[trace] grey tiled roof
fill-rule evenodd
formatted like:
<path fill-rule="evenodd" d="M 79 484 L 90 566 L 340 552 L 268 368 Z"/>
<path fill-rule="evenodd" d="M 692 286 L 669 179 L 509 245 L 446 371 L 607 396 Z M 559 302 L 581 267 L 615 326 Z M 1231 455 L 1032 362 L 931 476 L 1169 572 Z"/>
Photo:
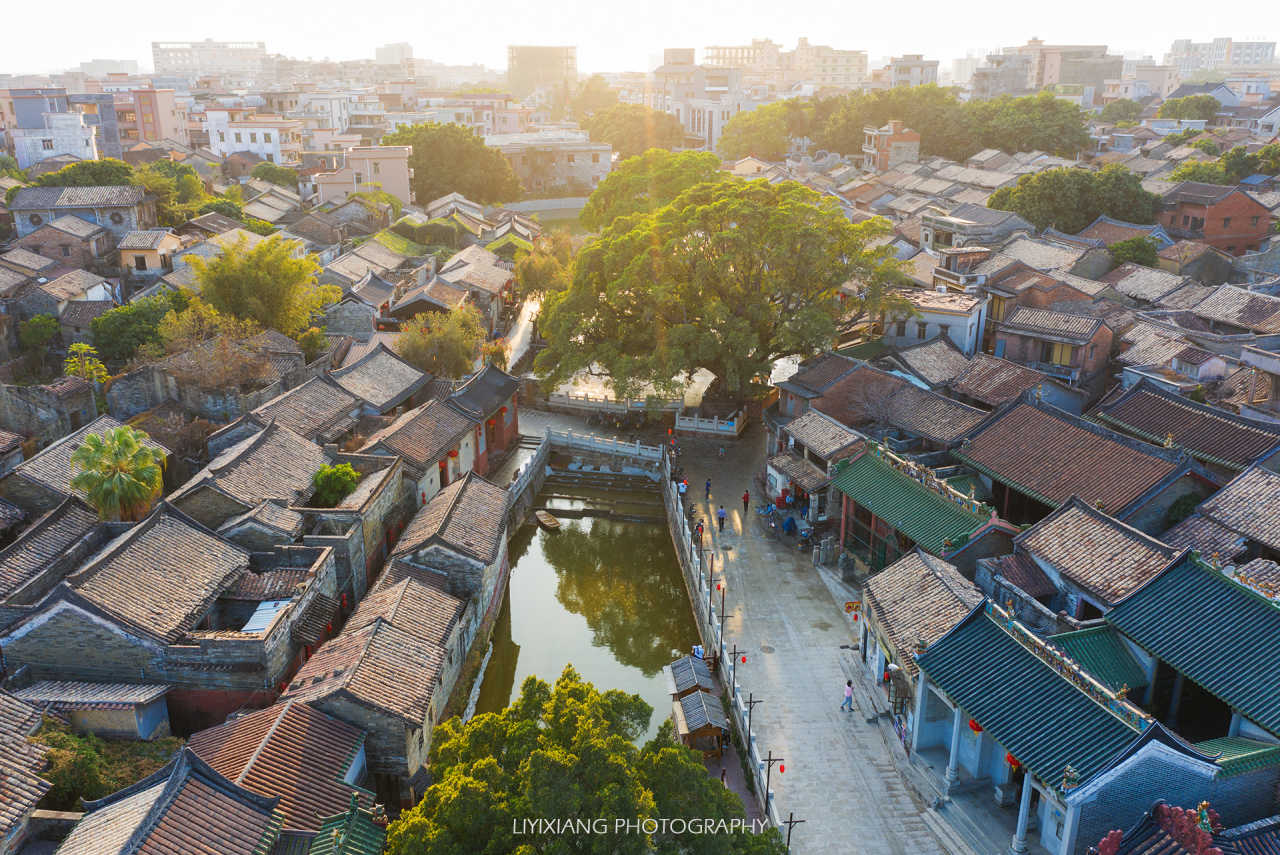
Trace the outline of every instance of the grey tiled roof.
<path fill-rule="evenodd" d="M 28 582 L 75 543 L 94 529 L 98 521 L 97 514 L 78 499 L 69 497 L 41 517 L 0 553 L 0 602 Z"/>
<path fill-rule="evenodd" d="M 947 336 L 939 336 L 927 342 L 900 350 L 896 355 L 909 369 L 931 386 L 939 386 L 953 379 L 964 371 L 969 366 L 969 359 L 955 347 Z"/>
<path fill-rule="evenodd" d="M 26 738 L 40 726 L 41 715 L 38 709 L 6 692 L 0 690 L 0 839 L 7 839 L 28 816 L 52 786 L 42 775 L 47 764 L 46 755 L 48 749 Z"/>
<path fill-rule="evenodd" d="M 1000 330 L 1016 333 L 1065 339 L 1074 343 L 1084 344 L 1089 342 L 1103 324 L 1102 319 L 1085 315 L 1077 315 L 1046 309 L 1018 306 L 1000 324 Z"/>
<path fill-rule="evenodd" d="M 407 412 L 390 425 L 374 434 L 361 450 L 368 451 L 380 445 L 420 468 L 434 462 L 461 438 L 463 434 L 478 424 L 477 418 L 446 401 L 435 400 Z"/>
<path fill-rule="evenodd" d="M 340 386 L 324 377 L 316 377 L 265 403 L 252 412 L 262 420 L 272 420 L 306 438 L 313 440 L 332 429 L 349 421 L 352 413 L 360 409 L 360 400 Z"/>
<path fill-rule="evenodd" d="M 815 454 L 825 459 L 847 448 L 862 438 L 862 434 L 842 424 L 834 418 L 816 410 L 810 410 L 786 424 L 784 431 Z"/>
<path fill-rule="evenodd" d="M 368 402 L 378 410 L 385 411 L 399 405 L 410 398 L 430 380 L 430 375 L 423 373 L 398 357 L 383 345 L 372 350 L 357 362 L 331 372 L 333 381 L 350 393 Z"/>
<path fill-rule="evenodd" d="M 172 233 L 169 229 L 132 230 L 121 238 L 117 245 L 118 250 L 136 250 L 154 249 L 160 246 L 163 240 Z"/>
<path fill-rule="evenodd" d="M 133 684 L 43 680 L 22 689 L 15 690 L 13 695 L 34 704 L 49 704 L 58 710 L 77 709 L 107 709 L 149 703 L 165 695 L 171 687 L 161 684 Z"/>
<path fill-rule="evenodd" d="M 501 547 L 506 515 L 507 491 L 470 471 L 431 498 L 409 521 L 392 555 L 405 555 L 433 545 L 439 545 L 487 564 L 496 557 Z"/>
<path fill-rule="evenodd" d="M 145 197 L 145 191 L 141 186 L 127 185 L 107 186 L 59 187 L 28 187 L 20 189 L 8 207 L 12 210 L 37 210 L 63 208 L 109 207 L 133 206 L 141 203 Z"/>
<path fill-rule="evenodd" d="M 1193 549 L 1199 552 L 1204 558 L 1209 559 L 1216 555 L 1223 560 L 1229 560 L 1245 551 L 1245 536 L 1201 514 L 1192 514 L 1175 525 L 1161 535 L 1161 540 L 1179 549 Z"/>
<path fill-rule="evenodd" d="M 233 497 L 248 506 L 256 506 L 265 499 L 276 499 L 291 505 L 305 501 L 313 491 L 312 476 L 327 460 L 322 448 L 279 424 L 269 423 L 265 428 L 225 450 L 170 496 L 171 500 L 179 502 L 202 486 L 211 486 Z"/>
<path fill-rule="evenodd" d="M 1119 292 L 1135 299 L 1150 302 L 1155 302 L 1177 290 L 1189 281 L 1186 277 L 1163 270 L 1139 265 L 1130 262 L 1124 264 L 1102 277 L 1102 281 L 1109 283 Z"/>
<path fill-rule="evenodd" d="M 1200 514 L 1273 550 L 1280 550 L 1280 475 L 1255 465 L 1243 472 L 1215 494 L 1204 501 L 1197 509 Z"/>
<path fill-rule="evenodd" d="M 982 593 L 950 563 L 916 549 L 868 579 L 863 588 L 863 598 L 879 626 L 895 649 L 895 661 L 910 674 L 918 672 L 914 657 L 919 641 L 926 646 L 938 640 L 972 611 L 982 599 Z"/>
<path fill-rule="evenodd" d="M 79 238 L 88 238 L 105 231 L 104 227 L 72 215 L 68 215 L 56 218 L 47 225 L 52 228 Z"/>
<path fill-rule="evenodd" d="M 452 401 L 483 417 L 489 417 L 502 407 L 518 389 L 520 383 L 517 379 L 491 364 L 487 364 L 484 368 L 468 379 L 452 393 Z"/>
<path fill-rule="evenodd" d="M 212 534 L 173 510 L 168 504 L 162 504 L 143 520 L 107 544 L 67 580 L 77 595 L 135 630 L 171 644 L 199 623 L 215 600 L 248 567 L 249 555 L 244 550 Z"/>
<path fill-rule="evenodd" d="M 40 284 L 39 288 L 56 300 L 74 300 L 95 287 L 107 283 L 104 278 L 81 269 L 74 269 L 47 283 Z"/>

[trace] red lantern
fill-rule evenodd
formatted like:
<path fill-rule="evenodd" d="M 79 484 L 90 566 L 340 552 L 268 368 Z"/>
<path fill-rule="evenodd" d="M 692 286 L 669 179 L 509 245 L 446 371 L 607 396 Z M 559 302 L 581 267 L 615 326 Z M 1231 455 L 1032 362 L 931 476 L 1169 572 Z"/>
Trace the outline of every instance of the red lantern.
<path fill-rule="evenodd" d="M 451 458 L 458 458 L 458 449 L 453 449 L 449 451 L 448 456 Z"/>
<path fill-rule="evenodd" d="M 785 765 L 780 763 L 779 768 L 780 774 L 785 772 Z"/>
<path fill-rule="evenodd" d="M 977 733 L 981 733 L 983 730 L 982 726 L 976 722 L 976 720 L 971 718 L 968 723 L 968 725 L 972 732 Z"/>
<path fill-rule="evenodd" d="M 746 659 L 745 655 L 741 657 L 741 663 L 745 664 L 746 663 Z"/>
<path fill-rule="evenodd" d="M 508 410 L 506 406 L 502 406 L 499 410 L 499 413 L 504 415 L 506 414 Z"/>
<path fill-rule="evenodd" d="M 1007 752 L 1005 756 L 1005 761 L 1013 770 L 1017 770 L 1022 765 L 1011 753 Z"/>
<path fill-rule="evenodd" d="M 886 669 L 883 673 L 882 678 L 882 682 L 888 682 L 890 679 L 890 672 Z"/>
<path fill-rule="evenodd" d="M 326 632 L 328 633 L 332 633 L 333 629 L 332 621 L 326 624 Z"/>
<path fill-rule="evenodd" d="M 343 593 L 341 596 L 341 605 L 344 610 L 347 606 L 348 602 L 347 594 Z"/>
<path fill-rule="evenodd" d="M 494 426 L 496 423 L 496 419 L 489 419 L 487 423 L 490 426 Z"/>

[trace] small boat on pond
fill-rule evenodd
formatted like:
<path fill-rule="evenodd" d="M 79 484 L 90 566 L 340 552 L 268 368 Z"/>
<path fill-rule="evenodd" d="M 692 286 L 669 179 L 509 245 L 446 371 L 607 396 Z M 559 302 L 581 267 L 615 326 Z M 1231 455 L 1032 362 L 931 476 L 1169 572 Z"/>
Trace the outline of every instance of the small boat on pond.
<path fill-rule="evenodd" d="M 545 528 L 552 531 L 560 529 L 561 525 L 560 521 L 554 516 L 546 510 L 536 510 L 534 515 L 538 522 Z"/>

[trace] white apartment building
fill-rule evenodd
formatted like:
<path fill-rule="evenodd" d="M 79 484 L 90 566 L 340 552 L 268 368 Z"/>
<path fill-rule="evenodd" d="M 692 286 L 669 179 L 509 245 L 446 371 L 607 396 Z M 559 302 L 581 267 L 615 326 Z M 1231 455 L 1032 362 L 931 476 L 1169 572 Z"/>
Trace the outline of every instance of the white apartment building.
<path fill-rule="evenodd" d="M 152 42 L 152 48 L 155 73 L 159 75 L 171 75 L 193 78 L 203 76 L 220 76 L 237 80 L 253 80 L 261 74 L 266 54 L 264 42 L 217 42 L 207 39 L 201 42 Z"/>
<path fill-rule="evenodd" d="M 798 83 L 808 83 L 819 87 L 856 88 L 865 82 L 869 70 L 866 51 L 836 49 L 825 45 L 811 45 L 807 38 L 800 38 L 794 50 L 785 51 L 770 39 L 754 39 L 750 45 L 707 47 L 704 52 L 704 65 L 722 68 L 734 68 L 741 69 L 745 83 L 769 85 L 778 90 L 786 89 Z"/>
<path fill-rule="evenodd" d="M 44 128 L 10 128 L 9 133 L 19 168 L 25 169 L 45 159 L 59 155 L 72 155 L 83 160 L 97 160 L 98 152 L 94 127 L 85 124 L 84 116 L 80 112 L 43 113 Z"/>
<path fill-rule="evenodd" d="M 592 142 L 586 132 L 578 130 L 551 129 L 531 132 L 485 136 L 485 145 L 500 149 L 511 163 L 514 171 L 527 191 L 534 193 L 565 188 L 579 190 L 586 196 L 610 172 L 612 165 L 612 149 L 609 144 Z"/>
<path fill-rule="evenodd" d="M 251 114 L 244 110 L 234 109 L 208 109 L 205 113 L 210 149 L 222 158 L 237 152 L 251 152 L 272 163 L 292 164 L 300 162 L 302 147 L 302 122 L 277 116 Z"/>

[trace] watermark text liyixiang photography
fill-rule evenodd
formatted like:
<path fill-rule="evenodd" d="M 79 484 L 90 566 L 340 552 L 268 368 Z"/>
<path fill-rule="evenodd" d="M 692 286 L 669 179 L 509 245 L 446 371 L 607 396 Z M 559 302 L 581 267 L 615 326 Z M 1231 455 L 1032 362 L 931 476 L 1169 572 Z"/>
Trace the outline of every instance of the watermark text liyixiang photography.
<path fill-rule="evenodd" d="M 580 835 L 622 835 L 637 834 L 706 835 L 719 834 L 762 833 L 767 826 L 766 820 L 702 818 L 594 818 L 567 817 L 563 818 L 512 818 L 512 833 L 518 836 L 553 835 L 557 836 Z"/>

